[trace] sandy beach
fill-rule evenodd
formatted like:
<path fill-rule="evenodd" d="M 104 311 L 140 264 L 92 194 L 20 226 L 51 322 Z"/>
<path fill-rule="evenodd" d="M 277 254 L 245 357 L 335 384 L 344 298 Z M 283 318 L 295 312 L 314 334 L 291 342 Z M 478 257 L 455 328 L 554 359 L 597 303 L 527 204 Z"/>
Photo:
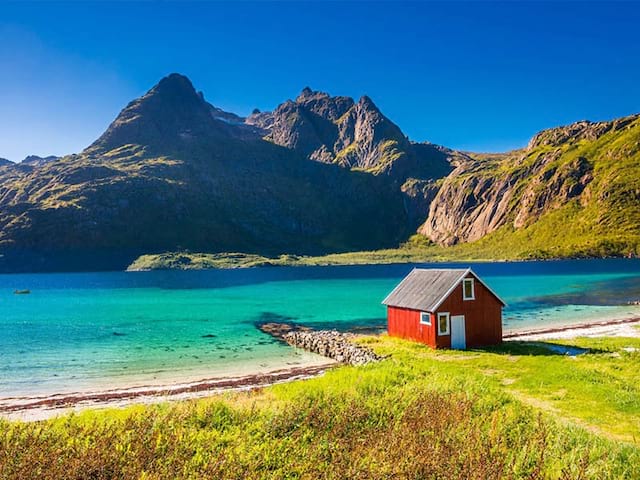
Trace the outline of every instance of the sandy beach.
<path fill-rule="evenodd" d="M 527 341 L 571 339 L 581 337 L 640 337 L 640 317 L 632 317 L 598 322 L 593 322 L 538 329 L 505 331 L 503 338 L 506 341 Z"/>
<path fill-rule="evenodd" d="M 153 385 L 128 388 L 116 388 L 109 390 L 92 391 L 34 397 L 22 397 L 0 398 L 0 417 L 12 420 L 31 421 L 43 420 L 73 412 L 77 412 L 87 409 L 121 407 L 134 404 L 147 404 L 201 398 L 229 391 L 246 391 L 280 383 L 306 379 L 320 375 L 337 364 L 334 360 L 325 359 L 312 365 L 276 370 L 270 372 L 231 377 L 204 379 L 196 382 L 172 384 L 163 386 Z"/>

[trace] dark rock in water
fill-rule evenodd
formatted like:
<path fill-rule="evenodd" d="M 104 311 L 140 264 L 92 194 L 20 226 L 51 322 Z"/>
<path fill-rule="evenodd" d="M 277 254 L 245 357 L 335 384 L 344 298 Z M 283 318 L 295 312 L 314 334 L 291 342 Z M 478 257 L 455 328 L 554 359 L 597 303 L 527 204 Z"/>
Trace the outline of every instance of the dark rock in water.
<path fill-rule="evenodd" d="M 218 337 L 214 334 L 204 334 L 206 335 L 202 335 L 201 338 L 214 338 Z"/>
<path fill-rule="evenodd" d="M 127 334 L 115 331 L 111 334 L 113 334 L 113 336 L 124 336 Z"/>
<path fill-rule="evenodd" d="M 300 331 L 310 331 L 311 329 L 307 327 L 290 322 L 285 323 L 273 322 L 265 322 L 267 323 L 258 324 L 256 325 L 259 330 L 276 338 L 283 340 L 285 335 L 288 333 Z"/>
<path fill-rule="evenodd" d="M 31 292 L 30 290 L 26 289 L 22 290 L 14 290 L 14 294 L 30 294 Z"/>

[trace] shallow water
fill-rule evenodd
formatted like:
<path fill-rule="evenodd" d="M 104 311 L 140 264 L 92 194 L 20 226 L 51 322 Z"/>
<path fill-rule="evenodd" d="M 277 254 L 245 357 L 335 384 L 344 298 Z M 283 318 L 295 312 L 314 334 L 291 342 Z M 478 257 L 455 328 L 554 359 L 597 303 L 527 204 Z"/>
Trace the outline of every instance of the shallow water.
<path fill-rule="evenodd" d="M 259 331 L 254 325 L 262 321 L 295 321 L 319 328 L 355 329 L 385 327 L 385 308 L 379 302 L 414 265 L 377 265 L 365 266 L 273 268 L 237 270 L 179 272 L 175 271 L 0 275 L 0 397 L 47 394 L 139 384 L 156 384 L 303 365 L 319 360 L 317 356 L 291 349 Z M 473 268 L 508 304 L 503 317 L 505 329 L 529 328 L 640 315 L 640 308 L 627 303 L 640 300 L 640 260 L 601 260 L 472 264 Z M 31 289 L 30 295 L 13 295 L 15 289 Z"/>

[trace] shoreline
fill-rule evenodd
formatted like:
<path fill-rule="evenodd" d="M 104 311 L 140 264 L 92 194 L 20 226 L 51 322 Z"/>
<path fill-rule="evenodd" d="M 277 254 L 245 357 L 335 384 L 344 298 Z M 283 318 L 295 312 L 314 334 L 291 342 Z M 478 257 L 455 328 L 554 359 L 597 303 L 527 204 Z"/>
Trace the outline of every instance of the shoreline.
<path fill-rule="evenodd" d="M 594 322 L 587 322 L 535 329 L 509 330 L 503 333 L 503 340 L 507 341 L 532 340 L 565 339 L 570 339 L 584 336 L 589 337 L 619 337 L 623 336 L 640 337 L 640 329 L 634 328 L 640 325 L 640 317 L 628 317 Z"/>
<path fill-rule="evenodd" d="M 17 396 L 0 398 L 0 417 L 7 420 L 38 421 L 88 409 L 118 408 L 136 404 L 147 404 L 203 398 L 226 392 L 254 390 L 277 384 L 319 376 L 340 363 L 325 357 L 322 362 L 304 366 L 277 369 L 272 371 L 201 379 L 197 381 L 159 385 L 125 386 L 110 389 L 36 396 Z M 564 340 L 580 337 L 640 337 L 640 316 L 596 322 L 588 322 L 551 327 L 523 330 L 507 330 L 503 336 L 503 341 L 527 341 Z"/>
<path fill-rule="evenodd" d="M 239 391 L 247 391 L 296 380 L 303 380 L 321 375 L 339 363 L 329 359 L 319 364 L 274 370 L 270 372 L 245 375 L 204 379 L 194 382 L 155 386 L 120 387 L 114 389 L 30 397 L 16 397 L 0 398 L 0 417 L 9 420 L 38 421 L 88 409 L 114 408 L 137 404 L 148 404 L 202 398 L 226 392 Z"/>

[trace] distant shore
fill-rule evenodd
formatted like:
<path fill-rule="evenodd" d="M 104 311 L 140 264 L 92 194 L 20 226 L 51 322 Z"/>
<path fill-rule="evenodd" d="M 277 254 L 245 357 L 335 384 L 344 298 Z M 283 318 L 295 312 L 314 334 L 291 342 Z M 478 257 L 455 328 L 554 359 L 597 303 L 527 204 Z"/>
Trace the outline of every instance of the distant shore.
<path fill-rule="evenodd" d="M 554 255 L 537 251 L 504 256 L 502 251 L 475 251 L 470 243 L 447 247 L 409 242 L 400 247 L 380 250 L 337 253 L 314 256 L 287 254 L 271 257 L 261 255 L 235 252 L 216 253 L 196 252 L 170 252 L 141 255 L 130 264 L 126 270 L 132 272 L 159 270 L 199 270 L 268 267 L 342 266 L 423 263 L 515 262 L 554 261 L 563 260 L 587 260 L 612 258 L 625 259 L 637 259 L 637 256 L 630 256 L 620 253 L 616 255 L 596 255 L 585 252 L 574 252 L 568 251 Z"/>

